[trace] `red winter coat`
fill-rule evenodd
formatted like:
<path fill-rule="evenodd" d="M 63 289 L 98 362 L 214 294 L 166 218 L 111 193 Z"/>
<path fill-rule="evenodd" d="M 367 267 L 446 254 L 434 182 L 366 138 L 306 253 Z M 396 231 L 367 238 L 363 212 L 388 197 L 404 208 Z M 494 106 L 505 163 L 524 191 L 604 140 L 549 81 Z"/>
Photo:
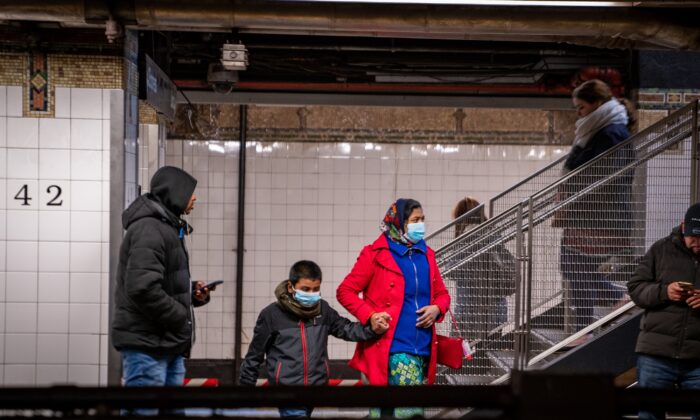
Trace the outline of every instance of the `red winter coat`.
<path fill-rule="evenodd" d="M 382 234 L 373 244 L 364 247 L 359 256 L 352 270 L 337 289 L 337 300 L 363 324 L 367 323 L 374 312 L 388 312 L 393 319 L 389 322 L 389 330 L 375 341 L 358 342 L 355 353 L 350 362 L 350 366 L 364 373 L 372 385 L 388 385 L 388 375 L 389 353 L 398 319 L 401 312 L 404 296 L 404 277 L 389 248 L 386 236 Z M 441 322 L 449 307 L 450 299 L 436 263 L 434 251 L 427 247 L 427 257 L 430 270 L 431 292 L 431 303 L 438 306 L 442 314 L 436 322 Z M 428 374 L 428 383 L 432 384 L 435 378 L 436 368 L 437 334 L 433 323 L 433 339 Z M 357 295 L 362 292 L 363 299 Z"/>

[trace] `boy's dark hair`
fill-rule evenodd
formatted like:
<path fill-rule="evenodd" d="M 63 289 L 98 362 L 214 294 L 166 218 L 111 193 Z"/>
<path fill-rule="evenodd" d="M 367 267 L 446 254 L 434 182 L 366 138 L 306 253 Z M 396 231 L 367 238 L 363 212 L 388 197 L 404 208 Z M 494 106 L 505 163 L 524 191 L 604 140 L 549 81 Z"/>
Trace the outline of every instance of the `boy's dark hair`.
<path fill-rule="evenodd" d="M 313 280 L 322 280 L 322 272 L 320 267 L 315 262 L 307 260 L 302 260 L 293 264 L 290 269 L 289 276 L 289 280 L 294 286 L 301 278 L 305 278 Z"/>

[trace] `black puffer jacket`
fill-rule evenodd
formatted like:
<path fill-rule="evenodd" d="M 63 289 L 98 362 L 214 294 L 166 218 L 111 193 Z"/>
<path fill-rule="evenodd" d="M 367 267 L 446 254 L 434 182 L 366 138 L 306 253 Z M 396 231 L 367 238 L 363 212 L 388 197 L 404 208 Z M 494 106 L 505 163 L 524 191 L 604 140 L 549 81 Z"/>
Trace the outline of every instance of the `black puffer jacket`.
<path fill-rule="evenodd" d="M 700 310 L 693 310 L 684 302 L 674 302 L 669 300 L 666 287 L 673 282 L 682 281 L 694 283 L 696 288 L 700 288 L 700 273 L 698 269 L 698 260 L 684 244 L 679 227 L 676 227 L 669 236 L 654 243 L 640 263 L 636 271 L 628 283 L 629 294 L 635 303 L 646 310 L 641 323 L 641 331 L 637 340 L 636 352 L 678 359 L 700 359 Z"/>
<path fill-rule="evenodd" d="M 254 336 L 241 368 L 240 381 L 241 385 L 254 385 L 258 377 L 258 369 L 263 360 L 267 359 L 266 367 L 267 377 L 270 383 L 278 385 L 325 385 L 329 379 L 327 344 L 329 334 L 347 341 L 363 341 L 376 338 L 369 325 L 365 326 L 358 322 L 353 322 L 339 315 L 325 300 L 321 300 L 321 313 L 316 317 L 308 320 L 304 320 L 284 309 L 276 302 L 269 305 L 260 312 L 254 331 Z"/>
<path fill-rule="evenodd" d="M 126 234 L 122 242 L 116 282 L 114 315 L 111 328 L 112 342 L 116 350 L 136 350 L 157 355 L 188 355 L 193 342 L 194 321 L 192 306 L 200 302 L 192 299 L 192 286 L 190 277 L 188 256 L 183 237 L 192 231 L 179 217 L 184 211 L 196 185 L 196 180 L 184 171 L 173 167 L 164 167 L 157 171 L 151 183 L 151 192 L 136 199 L 122 215 L 122 221 Z"/>

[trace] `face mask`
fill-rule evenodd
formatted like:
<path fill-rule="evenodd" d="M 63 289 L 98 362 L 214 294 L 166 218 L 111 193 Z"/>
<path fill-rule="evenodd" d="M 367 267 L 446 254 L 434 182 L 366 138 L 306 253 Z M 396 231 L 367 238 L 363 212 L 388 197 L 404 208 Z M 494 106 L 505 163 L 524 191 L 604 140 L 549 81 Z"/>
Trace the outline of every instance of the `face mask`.
<path fill-rule="evenodd" d="M 406 234 L 407 237 L 411 242 L 416 243 L 423 239 L 425 234 L 425 223 L 420 222 L 418 223 L 411 223 L 407 225 L 408 231 Z"/>
<path fill-rule="evenodd" d="M 308 307 L 314 306 L 317 302 L 321 299 L 320 292 L 306 292 L 299 290 L 295 289 L 293 297 L 297 301 L 303 306 Z"/>

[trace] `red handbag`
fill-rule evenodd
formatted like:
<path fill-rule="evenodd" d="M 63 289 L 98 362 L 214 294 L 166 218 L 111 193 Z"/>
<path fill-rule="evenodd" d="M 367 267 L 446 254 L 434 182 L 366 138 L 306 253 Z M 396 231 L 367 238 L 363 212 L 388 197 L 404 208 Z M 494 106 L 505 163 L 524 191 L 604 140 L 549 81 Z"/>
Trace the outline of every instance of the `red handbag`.
<path fill-rule="evenodd" d="M 454 338 L 441 335 L 437 335 L 438 342 L 437 355 L 437 363 L 452 368 L 457 369 L 462 367 L 463 351 L 462 342 L 463 344 L 463 338 Z"/>
<path fill-rule="evenodd" d="M 438 345 L 437 343 L 437 363 L 452 368 L 457 369 L 462 367 L 463 357 L 465 356 L 464 352 L 463 339 L 460 337 L 450 337 L 437 334 Z M 459 333 L 459 330 L 451 310 L 447 310 L 451 314 L 452 324 Z"/>

